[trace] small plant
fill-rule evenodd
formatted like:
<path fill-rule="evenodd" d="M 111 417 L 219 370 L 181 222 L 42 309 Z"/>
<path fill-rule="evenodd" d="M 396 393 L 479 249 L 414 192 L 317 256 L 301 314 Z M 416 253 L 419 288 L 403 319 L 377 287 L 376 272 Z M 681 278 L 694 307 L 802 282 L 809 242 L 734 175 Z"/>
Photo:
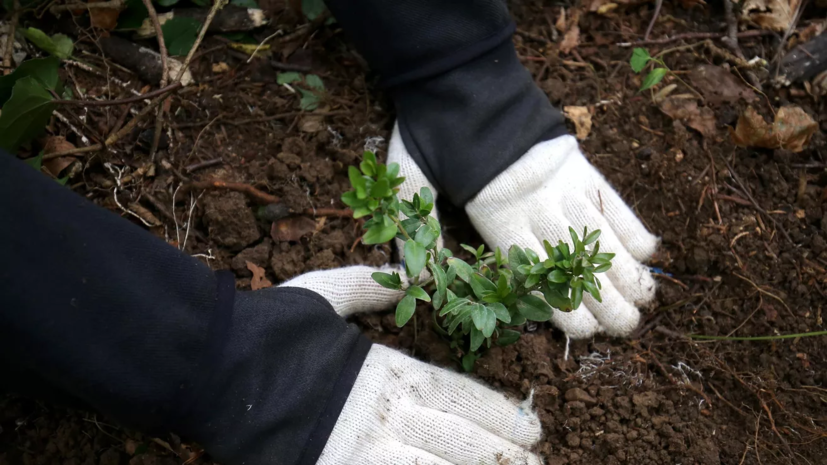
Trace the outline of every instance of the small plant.
<path fill-rule="evenodd" d="M 644 79 L 639 90 L 642 91 L 650 88 L 661 82 L 662 80 L 670 71 L 667 65 L 661 59 L 651 56 L 646 48 L 634 48 L 630 62 L 630 66 L 635 73 L 639 73 L 645 69 L 650 62 L 660 65 L 660 67 L 656 67 L 650 71 Z"/>
<path fill-rule="evenodd" d="M 373 274 L 374 281 L 387 288 L 406 291 L 396 309 L 395 318 L 397 326 L 403 327 L 414 315 L 417 299 L 432 304 L 435 330 L 450 340 L 451 347 L 462 352 L 461 364 L 466 371 L 471 371 L 481 349 L 490 348 L 492 343 L 504 346 L 517 342 L 521 333 L 517 330 L 528 321 L 542 322 L 550 320 L 554 307 L 560 311 L 571 311 L 579 307 L 586 292 L 600 302 L 601 282 L 595 275 L 610 270 L 613 253 L 599 253 L 599 230 L 591 231 L 584 229 L 582 237 L 569 227 L 573 246 L 560 241 L 554 246 L 547 241 L 542 242 L 548 259 L 543 260 L 535 251 L 514 245 L 505 253 L 500 248 L 486 252 L 484 244 L 478 248 L 462 245 L 474 258 L 469 263 L 455 256 L 452 251 L 437 246 L 442 225 L 430 214 L 434 207 L 432 191 L 424 187 L 409 200 L 397 199 L 398 187 L 405 179 L 399 175 L 399 166 L 394 163 L 387 166 L 377 162 L 374 153 L 365 152 L 359 168 L 349 167 L 349 177 L 353 190 L 343 194 L 342 201 L 353 209 L 355 218 L 370 217 L 363 226 L 367 230 L 362 239 L 364 244 L 382 244 L 397 238 L 404 242 L 404 267 L 410 285 L 405 289 L 401 275 L 378 272 Z"/>

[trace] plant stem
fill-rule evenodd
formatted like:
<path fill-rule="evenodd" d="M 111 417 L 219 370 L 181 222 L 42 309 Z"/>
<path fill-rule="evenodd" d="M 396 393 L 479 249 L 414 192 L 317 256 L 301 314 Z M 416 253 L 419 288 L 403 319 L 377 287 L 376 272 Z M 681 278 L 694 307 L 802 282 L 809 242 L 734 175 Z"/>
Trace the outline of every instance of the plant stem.
<path fill-rule="evenodd" d="M 771 336 L 738 337 L 717 336 L 697 335 L 689 335 L 690 338 L 694 339 L 711 340 L 734 341 L 758 341 L 773 340 L 790 339 L 802 337 L 810 337 L 827 335 L 827 331 L 816 331 L 818 332 L 799 333 L 795 334 Z"/>
<path fill-rule="evenodd" d="M 388 215 L 397 226 L 398 230 L 409 240 L 413 240 L 402 226 L 401 223 L 398 218 L 394 216 Z"/>

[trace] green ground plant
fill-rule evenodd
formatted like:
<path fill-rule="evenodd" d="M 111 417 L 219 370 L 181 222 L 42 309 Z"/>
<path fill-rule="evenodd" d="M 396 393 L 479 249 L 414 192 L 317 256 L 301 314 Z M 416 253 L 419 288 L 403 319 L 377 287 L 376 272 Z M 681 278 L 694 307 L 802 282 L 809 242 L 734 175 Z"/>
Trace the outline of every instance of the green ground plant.
<path fill-rule="evenodd" d="M 654 63 L 655 67 L 646 75 L 641 84 L 640 91 L 648 89 L 660 83 L 663 79 L 670 71 L 667 65 L 661 59 L 651 56 L 648 50 L 644 48 L 634 48 L 632 56 L 630 60 L 630 66 L 635 73 L 639 73 L 645 69 L 650 63 Z"/>
<path fill-rule="evenodd" d="M 434 328 L 450 342 L 452 348 L 458 351 L 463 368 L 471 371 L 481 351 L 491 347 L 492 343 L 502 346 L 512 344 L 520 338 L 520 329 L 527 321 L 542 322 L 550 320 L 553 311 L 572 311 L 579 307 L 586 292 L 600 302 L 601 282 L 596 275 L 610 270 L 614 253 L 599 252 L 599 230 L 591 231 L 584 229 L 582 236 L 569 227 L 572 244 L 559 241 L 556 245 L 542 241 L 547 259 L 541 259 L 536 251 L 512 245 L 506 253 L 499 248 L 487 252 L 483 244 L 477 248 L 461 245 L 473 257 L 469 262 L 457 257 L 451 250 L 438 247 L 441 228 L 439 221 L 430 214 L 434 207 L 434 198 L 430 189 L 424 187 L 410 199 L 400 200 L 397 195 L 404 178 L 399 176 L 399 166 L 394 163 L 387 166 L 377 162 L 374 153 L 365 152 L 360 167 L 349 166 L 349 177 L 353 190 L 344 193 L 341 200 L 353 209 L 355 218 L 371 217 L 363 224 L 366 231 L 362 238 L 363 244 L 382 244 L 398 238 L 404 243 L 402 252 L 406 281 L 397 273 L 376 272 L 372 275 L 375 281 L 386 288 L 405 291 L 405 295 L 396 307 L 395 322 L 400 328 L 412 319 L 418 301 L 427 302 L 433 307 Z"/>

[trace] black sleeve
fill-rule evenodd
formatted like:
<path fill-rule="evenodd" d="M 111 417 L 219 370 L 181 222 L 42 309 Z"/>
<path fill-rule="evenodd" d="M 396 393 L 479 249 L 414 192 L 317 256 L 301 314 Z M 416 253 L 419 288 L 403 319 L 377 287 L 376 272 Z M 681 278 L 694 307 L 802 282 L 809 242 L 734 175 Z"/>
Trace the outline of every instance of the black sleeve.
<path fill-rule="evenodd" d="M 434 186 L 455 205 L 464 205 L 486 185 L 537 143 L 567 133 L 563 117 L 551 104 L 519 61 L 511 39 L 515 27 L 502 0 L 326 0 L 328 7 L 359 50 L 378 73 L 397 107 L 398 123 L 405 146 Z"/>
<path fill-rule="evenodd" d="M 6 153 L 0 152 L 0 297 L 0 388 L 96 409 L 129 426 L 148 431 L 174 431 L 204 445 L 218 461 L 228 464 L 314 464 L 324 447 L 371 345 L 353 326 L 347 325 L 321 296 L 300 288 L 276 288 L 255 292 L 236 292 L 231 273 L 214 272 L 202 263 L 153 237 L 148 232 L 80 197 Z"/>

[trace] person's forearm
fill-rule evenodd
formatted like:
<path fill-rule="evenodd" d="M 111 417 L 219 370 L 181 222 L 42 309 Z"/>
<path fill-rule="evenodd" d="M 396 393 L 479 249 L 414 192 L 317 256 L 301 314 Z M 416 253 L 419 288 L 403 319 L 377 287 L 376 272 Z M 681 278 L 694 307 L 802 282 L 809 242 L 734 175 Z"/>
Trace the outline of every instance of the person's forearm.
<path fill-rule="evenodd" d="M 222 463 L 315 463 L 370 347 L 354 327 L 349 327 L 320 295 L 301 289 L 278 289 L 249 293 L 236 293 L 231 273 L 215 273 L 199 261 L 157 239 L 143 229 L 89 202 L 8 154 L 0 152 L 0 260 L 2 264 L 0 330 L 0 389 L 93 408 L 127 425 L 147 431 L 172 430 L 200 442 Z"/>
<path fill-rule="evenodd" d="M 396 104 L 401 135 L 407 149 L 433 185 L 455 205 L 463 205 L 537 143 L 567 133 L 563 117 L 551 104 L 519 61 L 511 41 L 514 27 L 503 0 L 406 0 L 394 1 L 372 0 L 326 0 L 328 7 L 374 70 L 380 74 L 381 80 Z"/>

